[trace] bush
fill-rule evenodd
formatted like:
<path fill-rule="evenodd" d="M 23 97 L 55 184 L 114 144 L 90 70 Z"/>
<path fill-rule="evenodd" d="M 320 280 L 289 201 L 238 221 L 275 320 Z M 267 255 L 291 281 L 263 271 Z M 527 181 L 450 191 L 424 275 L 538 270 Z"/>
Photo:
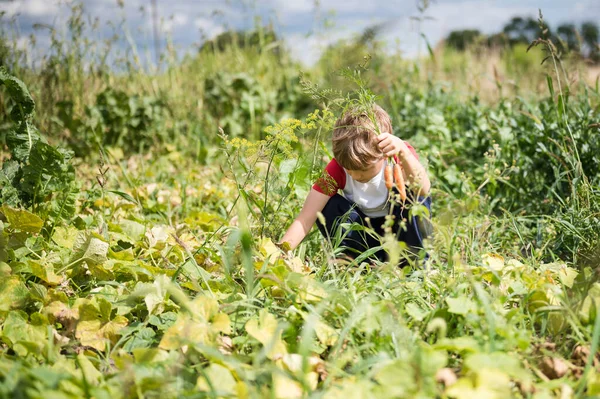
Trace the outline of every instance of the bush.
<path fill-rule="evenodd" d="M 9 74 L 4 68 L 0 68 L 0 84 L 4 85 L 10 98 L 10 114 L 13 124 L 12 128 L 6 133 L 5 143 L 11 153 L 11 158 L 3 163 L 0 173 L 0 204 L 5 204 L 14 207 L 24 207 L 29 208 L 53 224 L 73 216 L 79 190 L 75 182 L 75 173 L 71 160 L 73 155 L 71 151 L 48 144 L 32 123 L 35 104 L 27 88 L 22 81 Z"/>
<path fill-rule="evenodd" d="M 142 150 L 158 143 L 167 141 L 167 131 L 164 125 L 169 113 L 168 107 L 161 99 L 150 96 L 129 95 L 122 90 L 108 88 L 98 94 L 94 105 L 85 107 L 84 115 L 81 119 L 75 114 L 73 101 L 63 101 L 58 103 L 58 118 L 54 118 L 61 126 L 69 131 L 69 143 L 78 156 L 86 156 L 104 146 L 117 146 L 121 148 L 127 153 L 141 152 Z"/>

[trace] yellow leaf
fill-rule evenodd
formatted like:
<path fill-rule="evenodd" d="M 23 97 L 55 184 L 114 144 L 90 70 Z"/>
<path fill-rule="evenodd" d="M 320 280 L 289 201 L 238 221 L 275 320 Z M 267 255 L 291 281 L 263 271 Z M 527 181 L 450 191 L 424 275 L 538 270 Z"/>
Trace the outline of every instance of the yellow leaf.
<path fill-rule="evenodd" d="M 231 332 L 231 324 L 230 319 L 228 315 L 223 313 L 219 313 L 213 317 L 212 322 L 212 328 L 216 331 L 222 332 L 222 333 L 226 334 L 230 334 Z"/>
<path fill-rule="evenodd" d="M 0 209 L 13 229 L 31 233 L 39 233 L 43 226 L 43 220 L 38 216 L 26 210 L 12 208 L 5 204 Z"/>
<path fill-rule="evenodd" d="M 293 257 L 292 259 L 287 262 L 287 264 L 291 270 L 292 271 L 298 273 L 305 274 L 309 274 L 311 271 L 310 267 L 298 257 Z"/>
<path fill-rule="evenodd" d="M 28 264 L 31 270 L 32 274 L 41 279 L 50 285 L 56 285 L 60 284 L 64 279 L 60 276 L 56 275 L 54 269 L 54 265 L 45 259 L 43 258 L 39 260 L 29 259 Z"/>
<path fill-rule="evenodd" d="M 318 321 L 315 326 L 315 332 L 317 337 L 322 344 L 329 346 L 333 346 L 337 341 L 339 335 L 337 331 L 328 325 L 320 321 Z"/>
<path fill-rule="evenodd" d="M 203 296 L 197 296 L 189 305 L 190 310 L 199 317 L 204 320 L 209 320 L 212 316 L 217 314 L 219 309 L 219 305 L 216 299 Z"/>
<path fill-rule="evenodd" d="M 56 228 L 52 237 L 52 240 L 61 247 L 66 248 L 72 248 L 76 237 L 79 232 L 74 226 L 68 226 L 64 227 L 62 226 L 56 227 Z"/>
<path fill-rule="evenodd" d="M 216 345 L 216 340 L 220 333 L 230 334 L 231 330 L 231 324 L 228 315 L 223 313 L 218 313 L 219 307 L 218 303 L 215 299 L 202 296 L 198 296 L 188 306 L 190 312 L 183 312 L 179 314 L 175 323 L 165 333 L 160 343 L 159 348 L 168 350 L 179 349 L 184 345 L 195 344 L 209 344 Z"/>
<path fill-rule="evenodd" d="M 259 318 L 250 320 L 246 323 L 245 328 L 249 335 L 256 339 L 266 347 L 270 349 L 267 356 L 272 359 L 278 355 L 282 355 L 287 353 L 287 349 L 284 342 L 281 339 L 281 332 L 278 328 L 278 323 L 276 318 L 266 310 L 262 309 L 259 314 Z"/>
<path fill-rule="evenodd" d="M 116 316 L 114 320 L 104 323 L 99 320 L 84 320 L 79 322 L 77 326 L 76 335 L 82 345 L 86 346 L 90 346 L 100 351 L 104 351 L 108 342 L 116 343 L 117 337 L 121 329 L 127 326 L 127 319 L 122 316 Z"/>
<path fill-rule="evenodd" d="M 324 288 L 311 276 L 291 272 L 286 279 L 286 281 L 289 287 L 298 293 L 297 301 L 318 302 L 327 297 L 328 295 Z"/>
<path fill-rule="evenodd" d="M 280 249 L 274 244 L 270 238 L 262 238 L 259 245 L 259 251 L 264 257 L 269 259 L 269 263 L 275 262 L 281 253 Z"/>
<path fill-rule="evenodd" d="M 50 321 L 54 323 L 57 320 L 63 324 L 75 321 L 79 319 L 79 309 L 76 307 L 71 309 L 66 303 L 59 301 L 54 301 L 44 308 L 43 313 L 47 315 Z"/>
<path fill-rule="evenodd" d="M 487 253 L 482 256 L 482 261 L 485 266 L 494 271 L 500 271 L 504 268 L 505 262 L 503 257 L 497 254 Z"/>
<path fill-rule="evenodd" d="M 304 363 L 306 360 L 306 367 L 309 371 L 305 373 L 305 377 L 311 388 L 312 389 L 316 389 L 318 384 L 319 376 L 318 371 L 322 371 L 324 366 L 324 361 L 317 356 L 311 356 L 306 358 L 299 354 L 284 354 L 281 359 L 277 360 L 276 364 L 286 370 L 294 374 L 302 372 L 304 367 Z"/>
<path fill-rule="evenodd" d="M 474 398 L 481 399 L 501 399 L 511 397 L 511 382 L 509 376 L 497 370 L 485 369 L 477 370 L 477 375 L 473 378 L 465 377 L 461 378 L 447 389 L 446 393 L 449 397 L 459 399 L 470 399 Z"/>
<path fill-rule="evenodd" d="M 273 386 L 276 398 L 280 399 L 297 398 L 302 397 L 303 393 L 302 385 L 298 382 L 293 380 L 285 375 L 281 373 L 273 373 Z"/>
<path fill-rule="evenodd" d="M 8 310 L 21 307 L 25 305 L 30 294 L 27 287 L 18 276 L 2 276 L 0 283 L 0 312 L 8 311 Z"/>
<path fill-rule="evenodd" d="M 174 232 L 174 230 L 168 226 L 162 225 L 157 225 L 152 228 L 145 233 L 149 248 L 162 249 L 164 248 L 169 237 L 169 232 Z"/>

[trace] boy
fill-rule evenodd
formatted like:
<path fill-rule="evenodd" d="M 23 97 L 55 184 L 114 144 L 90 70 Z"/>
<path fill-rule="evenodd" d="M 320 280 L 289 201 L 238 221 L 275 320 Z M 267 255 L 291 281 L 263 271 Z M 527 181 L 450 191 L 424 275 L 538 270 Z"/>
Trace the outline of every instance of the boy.
<path fill-rule="evenodd" d="M 281 239 L 280 243 L 288 242 L 290 249 L 296 248 L 310 230 L 317 219 L 318 211 L 324 215 L 325 227 L 321 222 L 317 223 L 320 231 L 326 238 L 334 235 L 335 228 L 340 221 L 354 223 L 372 227 L 379 235 L 383 235 L 383 224 L 391 209 L 395 217 L 392 230 L 399 240 L 405 242 L 414 253 L 423 246 L 423 232 L 417 217 L 409 217 L 410 204 L 416 201 L 423 204 L 430 210 L 431 200 L 429 196 L 430 182 L 424 167 L 419 163 L 417 154 L 412 146 L 390 133 L 392 129 L 390 116 L 376 104 L 373 108 L 373 115 L 378 127 L 378 131 L 366 113 L 353 110 L 347 112 L 338 119 L 333 130 L 332 140 L 334 157 L 326 167 L 322 175 L 313 186 L 305 201 L 302 210 Z M 393 157 L 402 167 L 408 195 L 405 207 L 400 202 L 390 206 L 394 196 L 386 186 L 384 179 L 384 170 L 388 157 Z M 379 240 L 363 231 L 350 229 L 342 242 L 345 248 L 345 253 L 353 257 L 369 249 L 380 245 Z M 386 259 L 386 253 L 381 250 L 374 255 L 381 261 Z M 406 219 L 406 229 L 400 228 L 400 222 Z M 338 190 L 342 190 L 344 195 L 337 194 Z"/>

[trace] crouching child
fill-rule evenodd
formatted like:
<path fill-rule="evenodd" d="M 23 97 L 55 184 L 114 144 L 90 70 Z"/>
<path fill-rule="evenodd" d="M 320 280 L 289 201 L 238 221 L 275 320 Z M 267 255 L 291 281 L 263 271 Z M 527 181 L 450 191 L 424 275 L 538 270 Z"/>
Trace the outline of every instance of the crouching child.
<path fill-rule="evenodd" d="M 296 248 L 308 233 L 317 220 L 319 212 L 324 216 L 316 224 L 325 238 L 335 237 L 336 229 L 356 223 L 360 228 L 347 228 L 343 233 L 342 245 L 345 254 L 354 258 L 368 250 L 381 246 L 380 237 L 384 235 L 384 225 L 387 215 L 393 215 L 392 232 L 398 240 L 405 243 L 413 257 L 423 248 L 423 241 L 430 229 L 428 221 L 408 213 L 415 203 L 423 204 L 431 212 L 430 182 L 425 169 L 421 164 L 416 151 L 409 143 L 393 135 L 390 117 L 380 106 L 374 105 L 370 118 L 367 113 L 354 110 L 347 111 L 336 121 L 332 135 L 332 145 L 334 157 L 325 168 L 320 178 L 314 183 L 299 214 L 282 237 L 279 244 L 287 243 L 291 249 Z M 398 192 L 395 187 L 390 190 L 385 178 L 387 161 L 391 158 L 401 166 L 403 180 L 406 184 L 406 201 L 396 201 Z M 381 249 L 371 255 L 382 262 L 388 259 L 386 252 Z M 361 226 L 374 230 L 377 234 L 370 234 Z M 403 260 L 402 265 L 407 263 L 408 258 Z"/>

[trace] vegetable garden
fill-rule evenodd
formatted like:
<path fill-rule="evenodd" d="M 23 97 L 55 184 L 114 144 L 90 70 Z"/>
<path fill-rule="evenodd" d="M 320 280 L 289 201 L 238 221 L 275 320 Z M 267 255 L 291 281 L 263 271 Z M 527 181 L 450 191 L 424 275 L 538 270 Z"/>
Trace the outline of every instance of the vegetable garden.
<path fill-rule="evenodd" d="M 109 73 L 74 56 L 82 45 L 76 34 L 65 43 L 56 43 L 40 69 L 21 67 L 17 56 L 0 70 L 0 150 L 0 398 L 177 398 L 184 397 L 301 398 L 571 398 L 600 396 L 600 201 L 599 84 L 571 78 L 577 69 L 553 50 L 551 42 L 537 41 L 531 50 L 551 57 L 527 71 L 543 88 L 522 93 L 508 88 L 508 81 L 495 76 L 493 95 L 435 76 L 436 57 L 409 62 L 372 50 L 371 58 L 332 74 L 317 67 L 305 71 L 270 43 L 206 51 L 152 74 L 133 64 L 125 71 Z M 426 245 L 430 258 L 426 265 L 398 269 L 392 264 L 338 259 L 340 235 L 324 241 L 315 229 L 295 251 L 288 253 L 275 245 L 284 228 L 298 212 L 311 185 L 331 156 L 330 133 L 341 106 L 367 100 L 379 102 L 391 115 L 394 133 L 417 148 L 432 180 L 434 236 Z M 383 243 L 393 259 L 403 249 L 391 239 Z M 87 29 L 75 7 L 70 29 Z"/>

